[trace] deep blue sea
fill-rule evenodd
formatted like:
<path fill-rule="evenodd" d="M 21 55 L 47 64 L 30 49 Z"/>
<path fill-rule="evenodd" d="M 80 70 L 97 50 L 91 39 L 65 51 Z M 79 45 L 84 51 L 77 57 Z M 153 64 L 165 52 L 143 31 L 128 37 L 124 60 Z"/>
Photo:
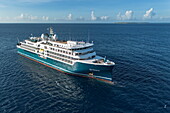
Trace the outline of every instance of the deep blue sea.
<path fill-rule="evenodd" d="M 170 113 L 170 24 L 0 24 L 0 113 Z M 113 85 L 101 82 L 96 80 L 67 75 L 25 58 L 17 54 L 16 43 L 17 45 L 17 36 L 21 42 L 22 41 L 32 35 L 35 36 L 39 36 L 43 33 L 46 33 L 48 27 L 53 27 L 54 31 L 58 34 L 59 39 L 64 40 L 72 39 L 73 40 L 82 40 L 86 41 L 89 40 L 94 42 L 94 48 L 98 55 L 105 56 L 110 60 L 115 62 L 116 64 L 113 70 L 113 79 L 114 83 Z"/>

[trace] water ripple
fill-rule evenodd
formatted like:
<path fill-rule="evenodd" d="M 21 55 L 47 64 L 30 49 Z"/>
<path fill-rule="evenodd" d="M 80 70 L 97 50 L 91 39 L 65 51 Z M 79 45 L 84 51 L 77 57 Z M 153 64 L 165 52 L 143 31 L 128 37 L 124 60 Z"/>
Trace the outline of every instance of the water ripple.
<path fill-rule="evenodd" d="M 32 33 L 38 35 L 45 31 L 49 24 L 2 24 L 0 27 L 1 28 L 0 33 L 5 35 L 0 37 L 2 41 L 0 44 L 0 101 L 0 113 L 67 113 L 106 113 L 104 112 L 115 113 L 169 113 L 170 109 L 170 75 L 169 77 L 170 69 L 170 40 L 169 36 L 170 30 L 170 24 L 157 24 L 149 25 L 151 24 L 134 25 L 92 24 L 52 24 L 53 28 L 58 30 L 58 37 L 65 39 L 69 39 L 69 33 L 70 31 L 75 40 L 87 40 L 87 32 L 90 31 L 90 40 L 93 40 L 95 44 L 94 47 L 98 54 L 102 56 L 107 56 L 108 59 L 113 60 L 116 64 L 113 70 L 113 79 L 115 84 L 112 85 L 103 83 L 92 79 L 69 76 L 49 68 L 20 56 L 16 52 L 16 46 L 17 41 L 15 37 L 19 37 L 20 40 L 24 40 Z"/>

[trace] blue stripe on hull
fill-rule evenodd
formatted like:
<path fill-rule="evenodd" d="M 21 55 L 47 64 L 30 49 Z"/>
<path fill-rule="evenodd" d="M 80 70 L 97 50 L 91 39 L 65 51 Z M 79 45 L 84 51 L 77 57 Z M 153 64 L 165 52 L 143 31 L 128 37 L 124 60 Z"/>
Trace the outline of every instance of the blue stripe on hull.
<path fill-rule="evenodd" d="M 89 67 L 91 70 L 91 68 L 93 69 L 95 67 L 96 70 L 102 69 L 96 66 L 92 66 L 87 64 L 80 63 L 76 62 L 78 63 L 74 63 L 76 64 L 72 66 L 58 61 L 51 59 L 50 58 L 44 59 L 40 57 L 36 54 L 32 53 L 22 49 L 18 48 L 18 53 L 25 56 L 37 61 L 52 67 L 59 70 L 63 71 L 67 73 L 79 75 L 89 77 L 91 77 L 88 73 L 93 71 L 89 71 Z M 100 79 L 112 81 L 112 75 L 109 71 L 109 74 L 107 69 L 107 71 L 105 70 L 106 71 L 101 70 L 100 72 L 93 72 L 94 76 L 93 74 L 93 77 Z M 109 69 L 111 70 L 110 67 Z"/>

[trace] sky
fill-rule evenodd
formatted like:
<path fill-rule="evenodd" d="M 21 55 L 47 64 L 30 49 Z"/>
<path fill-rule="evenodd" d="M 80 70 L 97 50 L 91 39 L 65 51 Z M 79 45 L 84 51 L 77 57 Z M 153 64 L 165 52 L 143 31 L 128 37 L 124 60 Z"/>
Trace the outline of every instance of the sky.
<path fill-rule="evenodd" d="M 170 22 L 170 0 L 0 0 L 0 23 L 98 23 L 127 22 Z"/>

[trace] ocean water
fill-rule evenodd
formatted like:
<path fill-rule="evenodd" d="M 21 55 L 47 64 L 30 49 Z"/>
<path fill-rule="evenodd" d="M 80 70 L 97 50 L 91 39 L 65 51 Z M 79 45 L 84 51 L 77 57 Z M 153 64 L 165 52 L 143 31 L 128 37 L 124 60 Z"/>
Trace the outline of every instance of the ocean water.
<path fill-rule="evenodd" d="M 0 113 L 170 113 L 170 24 L 0 24 Z M 58 35 L 60 39 L 65 40 L 71 39 L 74 40 L 82 40 L 86 41 L 89 40 L 94 42 L 94 48 L 98 55 L 105 56 L 110 60 L 114 61 L 116 64 L 113 70 L 113 78 L 114 84 L 112 85 L 101 82 L 93 79 L 77 77 L 64 74 L 18 55 L 16 47 L 17 40 L 17 36 L 21 42 L 32 34 L 34 36 L 39 36 L 43 33 L 48 32 L 47 28 L 51 26 Z"/>

